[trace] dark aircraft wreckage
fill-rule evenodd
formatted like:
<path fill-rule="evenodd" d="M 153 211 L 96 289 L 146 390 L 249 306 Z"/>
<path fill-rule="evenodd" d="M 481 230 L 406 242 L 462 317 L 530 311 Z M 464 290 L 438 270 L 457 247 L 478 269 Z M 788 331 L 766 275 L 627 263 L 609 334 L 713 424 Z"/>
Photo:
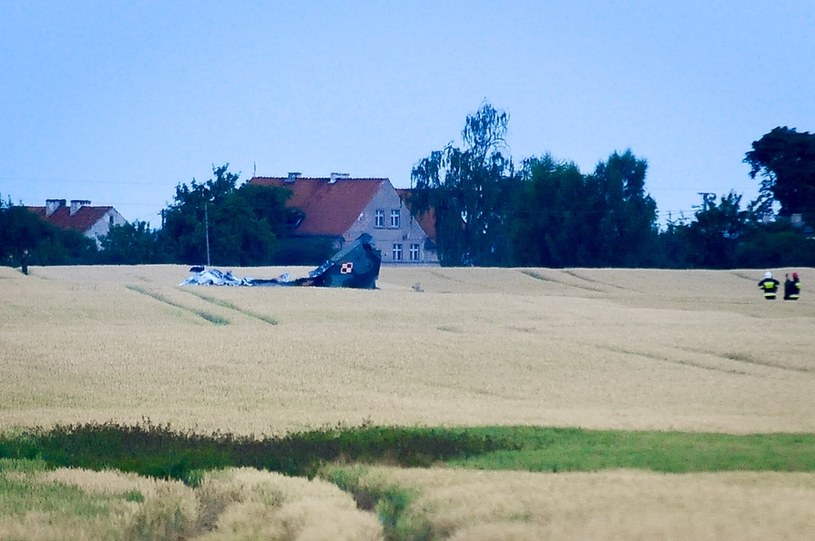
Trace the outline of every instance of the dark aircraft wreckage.
<path fill-rule="evenodd" d="M 272 279 L 239 278 L 232 275 L 231 271 L 224 272 L 217 269 L 197 267 L 189 269 L 195 273 L 179 285 L 216 285 L 239 286 L 264 286 L 337 287 L 365 289 L 375 289 L 381 263 L 381 252 L 371 245 L 372 237 L 364 232 L 357 240 L 351 243 L 304 277 L 291 279 L 287 273 Z"/>

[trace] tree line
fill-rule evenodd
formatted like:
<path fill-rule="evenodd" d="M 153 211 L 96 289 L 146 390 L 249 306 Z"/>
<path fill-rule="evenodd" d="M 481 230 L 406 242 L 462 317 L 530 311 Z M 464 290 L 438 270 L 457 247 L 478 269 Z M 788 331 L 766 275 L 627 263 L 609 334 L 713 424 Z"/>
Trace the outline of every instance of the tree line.
<path fill-rule="evenodd" d="M 443 266 L 626 267 L 707 268 L 815 266 L 815 236 L 810 225 L 815 223 L 815 135 L 778 126 L 753 143 L 744 160 L 751 168 L 749 176 L 760 181 L 759 198 L 745 204 L 734 190 L 718 198 L 708 197 L 692 217 L 680 216 L 659 228 L 657 202 L 646 192 L 647 162 L 629 150 L 616 151 L 586 174 L 572 161 L 560 160 L 548 154 L 522 159 L 516 167 L 505 140 L 510 115 L 486 103 L 466 118 L 459 147 L 451 143 L 419 160 L 411 172 L 411 208 L 418 213 L 435 213 L 438 255 Z M 290 193 L 287 189 L 242 184 L 227 164 L 214 168 L 212 179 L 177 185 L 172 203 L 162 211 L 162 226 L 156 230 L 142 220 L 114 227 L 97 243 L 78 232 L 58 229 L 22 207 L 0 199 L 0 254 L 5 265 L 17 266 L 25 250 L 32 265 L 175 263 L 225 265 L 318 264 L 330 255 L 330 241 L 295 237 L 290 226 L 297 221 L 299 210 L 285 207 Z"/>
<path fill-rule="evenodd" d="M 6 265 L 18 266 L 24 251 L 28 251 L 28 261 L 33 265 L 100 264 L 151 264 L 170 263 L 247 266 L 277 264 L 319 264 L 331 255 L 332 243 L 323 239 L 300 239 L 293 236 L 287 224 L 293 221 L 297 211 L 284 206 L 291 192 L 281 188 L 239 184 L 239 175 L 230 172 L 227 164 L 213 168 L 213 178 L 203 182 L 194 179 L 188 184 L 177 185 L 172 203 L 162 210 L 162 226 L 155 230 L 144 220 L 113 226 L 97 243 L 76 231 L 60 229 L 42 220 L 24 207 L 0 201 L 0 251 Z"/>
<path fill-rule="evenodd" d="M 412 171 L 412 207 L 420 212 L 434 212 L 441 265 L 576 267 L 628 267 L 707 268 L 815 266 L 815 235 L 808 224 L 815 223 L 815 135 L 789 128 L 776 128 L 755 142 L 743 160 L 751 166 L 750 177 L 761 179 L 759 198 L 742 208 L 742 196 L 732 191 L 717 200 L 708 197 L 692 218 L 680 217 L 659 228 L 656 202 L 646 191 L 647 162 L 629 150 L 613 153 L 590 173 L 582 173 L 574 162 L 556 159 L 550 154 L 524 159 L 516 169 L 505 142 L 509 116 L 486 103 L 474 114 L 466 118 L 461 147 L 450 144 L 419 161 Z"/>

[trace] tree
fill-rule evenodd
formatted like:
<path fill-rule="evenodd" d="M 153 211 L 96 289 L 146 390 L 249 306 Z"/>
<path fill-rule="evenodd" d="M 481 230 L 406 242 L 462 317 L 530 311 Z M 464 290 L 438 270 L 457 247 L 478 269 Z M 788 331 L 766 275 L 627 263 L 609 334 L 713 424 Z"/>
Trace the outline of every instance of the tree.
<path fill-rule="evenodd" d="M 512 251 L 516 264 L 540 266 L 641 266 L 654 264 L 657 260 L 656 203 L 645 192 L 644 184 L 647 167 L 645 160 L 637 159 L 629 149 L 622 155 L 616 152 L 605 162 L 599 162 L 593 174 L 584 176 L 573 162 L 557 162 L 551 155 L 525 160 L 521 176 L 522 181 L 513 205 L 512 232 Z"/>
<path fill-rule="evenodd" d="M 597 163 L 592 180 L 600 197 L 598 203 L 599 222 L 597 232 L 602 244 L 598 252 L 596 265 L 626 267 L 652 265 L 656 262 L 656 247 L 658 242 L 657 211 L 656 202 L 645 191 L 645 180 L 647 169 L 647 161 L 636 157 L 629 149 L 621 155 L 615 151 L 606 162 Z"/>
<path fill-rule="evenodd" d="M 807 238 L 800 228 L 796 228 L 782 221 L 772 221 L 765 224 L 756 224 L 750 229 L 743 242 L 738 245 L 736 255 L 736 266 L 751 268 L 771 268 L 805 266 L 810 267 L 815 265 L 815 240 Z"/>
<path fill-rule="evenodd" d="M 228 164 L 213 168 L 213 178 L 201 184 L 194 179 L 189 186 L 184 184 L 177 186 L 174 203 L 164 211 L 164 225 L 160 233 L 162 249 L 169 260 L 188 263 L 211 263 L 217 265 L 258 265 L 271 263 L 277 247 L 277 235 L 285 221 L 285 201 L 288 196 L 285 191 L 274 187 L 237 186 L 239 176 L 228 171 Z"/>
<path fill-rule="evenodd" d="M 5 265 L 17 266 L 25 249 L 29 251 L 31 265 L 55 265 L 89 263 L 94 261 L 97 249 L 95 241 L 77 231 L 60 229 L 44 221 L 25 207 L 13 205 L 10 200 L 6 202 L 0 202 L 0 257 Z"/>
<path fill-rule="evenodd" d="M 772 212 L 772 204 L 777 201 L 780 205 L 780 215 L 787 217 L 798 212 L 807 215 L 809 220 L 815 219 L 815 135 L 807 132 L 797 132 L 795 128 L 777 127 L 752 144 L 752 150 L 746 153 L 744 161 L 751 166 L 750 175 L 754 179 L 759 173 L 762 178 L 760 189 L 759 210 L 767 215 Z"/>
<path fill-rule="evenodd" d="M 508 263 L 507 238 L 507 213 L 514 177 L 512 160 L 503 153 L 507 149 L 505 139 L 509 118 L 508 113 L 494 109 L 489 103 L 484 103 L 476 113 L 467 117 L 462 132 L 463 150 L 450 144 L 440 151 L 434 151 L 413 168 L 411 177 L 414 188 L 411 202 L 418 213 L 435 210 L 439 262 L 445 266 L 470 265 L 500 265 Z"/>
<path fill-rule="evenodd" d="M 525 160 L 521 175 L 522 182 L 515 196 L 511 230 L 511 241 L 514 264 L 524 266 L 562 267 L 566 266 L 587 265 L 592 259 L 592 226 L 589 219 L 592 205 L 592 193 L 577 165 L 572 162 L 559 162 L 547 154 L 542 157 Z"/>
<path fill-rule="evenodd" d="M 101 249 L 99 259 L 100 263 L 113 264 L 144 264 L 161 262 L 159 254 L 158 233 L 152 230 L 147 222 L 141 221 L 112 226 L 106 235 L 100 239 Z"/>
<path fill-rule="evenodd" d="M 749 232 L 751 221 L 751 212 L 739 209 L 742 196 L 731 191 L 726 196 L 722 196 L 719 203 L 712 201 L 702 209 L 695 214 L 696 220 L 685 226 L 682 233 L 685 239 L 688 260 L 691 265 L 706 268 L 733 268 L 737 264 L 738 247 Z"/>

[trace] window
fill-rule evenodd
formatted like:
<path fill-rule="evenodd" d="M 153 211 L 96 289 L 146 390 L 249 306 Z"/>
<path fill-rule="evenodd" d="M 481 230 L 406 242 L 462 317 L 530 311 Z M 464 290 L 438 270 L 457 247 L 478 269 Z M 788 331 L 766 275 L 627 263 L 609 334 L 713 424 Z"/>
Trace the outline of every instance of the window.
<path fill-rule="evenodd" d="M 400 228 L 400 209 L 391 209 L 390 222 L 390 228 Z"/>
<path fill-rule="evenodd" d="M 419 244 L 410 244 L 409 255 L 409 260 L 412 261 L 419 261 L 420 252 L 420 248 Z"/>
<path fill-rule="evenodd" d="M 384 209 L 376 209 L 375 212 L 375 220 L 374 227 L 378 228 L 382 228 L 384 227 L 384 223 L 385 215 Z"/>
<path fill-rule="evenodd" d="M 395 261 L 401 261 L 403 258 L 403 249 L 402 244 L 398 243 L 394 243 L 392 249 L 392 259 Z"/>

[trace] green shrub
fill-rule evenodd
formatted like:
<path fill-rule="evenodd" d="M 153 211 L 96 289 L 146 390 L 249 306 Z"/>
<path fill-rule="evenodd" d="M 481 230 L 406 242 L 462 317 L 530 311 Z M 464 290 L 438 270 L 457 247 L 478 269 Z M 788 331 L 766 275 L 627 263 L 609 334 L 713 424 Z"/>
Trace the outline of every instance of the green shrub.
<path fill-rule="evenodd" d="M 290 475 L 313 476 L 321 464 L 341 459 L 363 462 L 384 462 L 407 466 L 427 466 L 433 463 L 497 450 L 506 447 L 489 436 L 476 436 L 465 430 L 412 428 L 366 427 L 342 430 L 317 430 L 259 439 L 223 433 L 204 435 L 172 429 L 169 425 L 154 424 L 147 420 L 133 427 L 110 422 L 55 426 L 48 430 L 35 428 L 27 433 L 0 437 L 0 458 L 41 458 L 51 465 L 95 469 L 113 468 L 159 478 L 177 479 L 194 485 L 203 471 L 231 466 L 244 466 L 275 471 Z"/>

